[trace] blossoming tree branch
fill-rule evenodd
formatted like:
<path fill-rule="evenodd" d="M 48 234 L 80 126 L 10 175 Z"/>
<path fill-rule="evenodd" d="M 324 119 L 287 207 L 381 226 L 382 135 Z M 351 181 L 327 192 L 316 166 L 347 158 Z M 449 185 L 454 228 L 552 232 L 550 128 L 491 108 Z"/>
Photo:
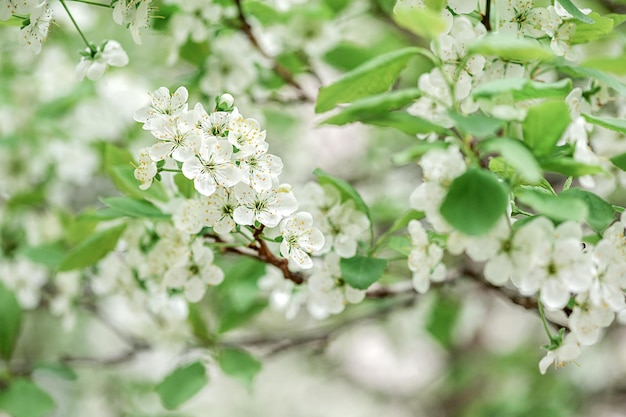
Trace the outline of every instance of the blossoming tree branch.
<path fill-rule="evenodd" d="M 428 293 L 467 284 L 531 311 L 545 334 L 536 358 L 541 375 L 572 362 L 599 343 L 609 330 L 625 320 L 626 250 L 624 203 L 626 110 L 623 57 L 593 56 L 596 44 L 613 42 L 624 50 L 618 27 L 626 18 L 612 2 L 598 2 L 598 10 L 583 9 L 572 1 L 487 0 L 483 1 L 403 0 L 371 3 L 321 1 L 314 11 L 294 1 L 153 2 L 149 0 L 118 0 L 108 3 L 73 0 L 0 0 L 0 16 L 17 43 L 37 55 L 56 43 L 55 18 L 59 13 L 84 49 L 76 53 L 75 71 L 83 86 L 138 65 L 119 38 L 91 41 L 78 13 L 110 13 L 114 22 L 128 29 L 136 45 L 154 30 L 171 39 L 170 65 L 182 60 L 201 68 L 184 82 L 153 86 L 144 103 L 125 115 L 137 127 L 127 127 L 138 139 L 125 143 L 124 138 L 45 145 L 67 159 L 49 168 L 59 179 L 77 185 L 70 164 L 88 167 L 84 187 L 99 167 L 111 186 L 75 211 L 53 210 L 55 189 L 44 181 L 36 200 L 18 180 L 0 190 L 1 212 L 7 220 L 22 209 L 59 226 L 52 233 L 13 233 L 8 220 L 3 221 L 0 263 L 0 409 L 15 417 L 42 417 L 55 408 L 54 400 L 32 378 L 43 369 L 72 380 L 81 366 L 103 367 L 132 361 L 143 352 L 158 349 L 160 335 L 167 334 L 181 346 L 181 361 L 152 386 L 166 409 L 177 409 L 205 386 L 211 363 L 249 384 L 262 366 L 251 347 L 278 344 L 278 340 L 231 337 L 268 308 L 293 321 L 305 315 L 324 322 L 348 314 L 360 304 L 373 305 L 374 317 L 391 306 L 418 303 Z M 269 152 L 277 148 L 260 119 L 242 114 L 240 100 L 247 109 L 271 102 L 287 105 L 302 102 L 321 125 L 366 125 L 410 138 L 392 157 L 397 169 L 417 165 L 420 169 L 391 186 L 406 190 L 402 207 L 383 222 L 362 187 L 317 168 L 306 183 L 288 177 L 299 161 Z M 67 332 L 79 325 L 81 315 L 88 315 L 117 336 L 126 346 L 113 355 L 61 351 L 42 357 L 30 354 L 20 342 L 28 315 L 51 315 Z M 402 46 L 375 51 L 352 66 L 341 62 L 350 49 L 328 33 L 335 19 L 348 19 L 365 11 L 404 39 Z M 300 45 L 294 47 L 280 29 L 290 19 L 297 22 Z M 296 340 L 293 346 L 326 339 L 343 326 L 340 317 L 331 331 Z M 337 64 L 331 81 L 324 80 L 322 57 Z M 202 59 L 188 52 L 189 45 L 210 45 Z M 339 52 L 326 53 L 334 44 Z"/>

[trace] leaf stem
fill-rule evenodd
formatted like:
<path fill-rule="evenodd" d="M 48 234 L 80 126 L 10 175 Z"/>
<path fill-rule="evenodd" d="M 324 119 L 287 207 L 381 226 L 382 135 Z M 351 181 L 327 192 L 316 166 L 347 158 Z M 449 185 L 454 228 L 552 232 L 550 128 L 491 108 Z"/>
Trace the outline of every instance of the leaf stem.
<path fill-rule="evenodd" d="M 543 326 L 550 341 L 551 344 L 553 340 L 553 337 L 549 329 L 545 315 L 543 305 L 539 297 L 540 297 L 540 292 L 538 295 L 537 301 L 538 309 L 543 325 Z"/>
<path fill-rule="evenodd" d="M 75 20 L 72 14 L 69 10 L 65 2 L 65 0 L 59 0 L 61 4 L 65 10 L 68 16 L 72 22 L 77 31 L 87 47 L 91 52 L 92 54 L 96 52 L 94 50 L 93 48 L 85 36 Z"/>

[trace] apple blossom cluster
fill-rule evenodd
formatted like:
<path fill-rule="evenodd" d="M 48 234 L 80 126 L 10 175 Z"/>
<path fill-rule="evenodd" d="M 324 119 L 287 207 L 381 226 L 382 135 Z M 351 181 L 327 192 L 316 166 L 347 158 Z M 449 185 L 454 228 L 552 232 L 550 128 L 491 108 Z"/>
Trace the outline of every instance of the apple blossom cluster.
<path fill-rule="evenodd" d="M 583 243 L 589 230 L 578 222 L 568 221 L 557 223 L 541 215 L 511 215 L 517 201 L 510 194 L 508 212 L 485 235 L 467 236 L 454 229 L 442 216 L 441 207 L 451 183 L 468 169 L 471 150 L 459 146 L 454 137 L 445 137 L 442 146 L 428 151 L 421 157 L 422 181 L 410 196 L 411 207 L 424 213 L 425 221 L 412 220 L 408 226 L 411 244 L 408 262 L 414 288 L 419 293 L 426 293 L 432 284 L 450 279 L 444 261 L 445 252 L 455 256 L 465 255 L 481 269 L 480 275 L 492 286 L 509 288 L 524 296 L 537 298 L 544 322 L 543 311 L 562 327 L 559 335 L 550 335 L 550 344 L 545 347 L 548 352 L 539 365 L 543 374 L 551 364 L 560 366 L 579 357 L 582 347 L 597 343 L 604 329 L 625 312 L 624 291 L 626 287 L 625 215 L 605 230 L 597 242 Z M 536 102 L 520 102 L 504 97 L 493 100 L 478 100 L 470 93 L 481 85 L 495 80 L 541 78 L 529 73 L 523 64 L 468 53 L 468 46 L 488 33 L 483 23 L 468 15 L 478 8 L 478 1 L 451 1 L 447 4 L 455 14 L 446 9 L 441 12 L 447 29 L 431 43 L 431 50 L 441 61 L 433 70 L 420 76 L 418 86 L 423 95 L 408 108 L 409 113 L 448 128 L 455 126 L 450 110 L 470 114 L 480 111 L 501 120 L 524 121 L 528 107 Z M 576 29 L 572 17 L 557 1 L 545 8 L 535 6 L 531 0 L 497 1 L 497 26 L 493 30 L 503 35 L 549 42 L 552 52 L 569 60 L 576 60 L 577 52 L 570 41 Z M 610 99 L 605 84 L 591 84 L 573 88 L 565 99 L 572 119 L 557 145 L 571 145 L 573 160 L 583 164 L 606 167 L 607 172 L 613 168 L 608 159 L 617 154 L 606 152 L 604 159 L 595 152 L 610 143 L 606 132 L 596 131 L 583 115 L 600 111 Z M 606 174 L 578 176 L 581 187 L 591 189 L 605 180 Z M 398 0 L 395 11 L 400 13 L 403 8 L 425 8 L 424 3 Z M 431 142 L 442 139 L 438 134 L 417 135 Z"/>
<path fill-rule="evenodd" d="M 359 242 L 370 227 L 369 218 L 355 208 L 353 200 L 342 201 L 337 189 L 312 183 L 305 186 L 298 200 L 291 186 L 279 181 L 284 163 L 279 157 L 270 153 L 265 132 L 256 120 L 241 115 L 228 93 L 218 97 L 216 110 L 210 113 L 199 103 L 189 110 L 187 90 L 182 86 L 173 93 L 163 86 L 151 94 L 151 104 L 135 112 L 135 119 L 157 139 L 156 143 L 139 151 L 134 177 L 141 182 L 140 189 L 149 189 L 154 180 L 171 171 L 177 171 L 193 184 L 196 194 L 179 202 L 172 216 L 174 228 L 159 239 L 156 247 L 149 252 L 155 257 L 146 261 L 152 270 L 139 276 L 161 276 L 164 289 L 180 289 L 190 302 L 201 300 L 207 285 L 218 285 L 224 278 L 223 272 L 212 263 L 213 252 L 203 243 L 232 242 L 234 238 L 244 238 L 249 246 L 262 233 L 269 238 L 268 245 L 278 244 L 277 252 L 288 261 L 291 269 L 305 276 L 305 285 L 296 288 L 283 277 L 277 280 L 265 279 L 263 286 L 275 299 L 296 297 L 320 318 L 342 311 L 346 303 L 362 301 L 366 292 L 352 288 L 341 280 L 339 259 L 353 257 L 357 252 Z M 273 303 L 284 309 L 286 302 Z M 289 297 L 285 294 L 286 287 L 291 285 Z"/>

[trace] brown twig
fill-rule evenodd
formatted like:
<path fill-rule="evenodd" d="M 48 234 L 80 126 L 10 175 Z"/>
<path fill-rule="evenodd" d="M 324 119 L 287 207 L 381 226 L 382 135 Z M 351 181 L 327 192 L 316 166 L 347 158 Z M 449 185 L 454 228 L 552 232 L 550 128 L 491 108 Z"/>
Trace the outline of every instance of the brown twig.
<path fill-rule="evenodd" d="M 301 85 L 295 79 L 292 73 L 286 68 L 276 61 L 275 57 L 271 56 L 261 45 L 256 37 L 250 24 L 243 10 L 242 4 L 241 0 L 234 0 L 235 5 L 238 13 L 238 18 L 240 25 L 240 29 L 248 39 L 254 48 L 264 57 L 271 61 L 272 61 L 272 70 L 289 85 L 293 87 L 297 90 L 299 99 L 310 102 L 316 101 L 315 99 L 309 96 Z"/>

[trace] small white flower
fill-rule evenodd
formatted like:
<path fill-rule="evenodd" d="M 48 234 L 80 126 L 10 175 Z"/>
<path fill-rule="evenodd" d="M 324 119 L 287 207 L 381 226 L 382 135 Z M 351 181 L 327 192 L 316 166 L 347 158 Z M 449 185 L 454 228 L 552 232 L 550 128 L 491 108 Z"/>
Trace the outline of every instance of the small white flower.
<path fill-rule="evenodd" d="M 122 47 L 117 41 L 109 40 L 104 43 L 104 46 L 99 46 L 93 53 L 88 47 L 84 56 L 82 57 L 76 69 L 77 75 L 82 80 L 85 76 L 92 81 L 101 78 L 104 73 L 109 66 L 121 67 L 127 65 L 129 61 L 128 56 Z"/>
<path fill-rule="evenodd" d="M 182 169 L 183 174 L 188 178 L 193 180 L 195 189 L 202 195 L 209 196 L 214 193 L 218 185 L 229 188 L 242 181 L 242 175 L 240 169 L 231 162 L 232 150 L 232 146 L 228 141 L 224 140 L 204 139 L 200 148 L 199 155 L 187 159 L 183 162 Z"/>
<path fill-rule="evenodd" d="M 187 101 L 188 99 L 188 90 L 181 86 L 172 95 L 166 87 L 161 87 L 152 93 L 149 94 L 151 99 L 150 106 L 143 107 L 137 110 L 133 117 L 135 121 L 144 123 L 143 129 L 147 130 L 151 130 L 151 121 L 160 117 L 160 116 L 173 117 L 180 115 L 187 111 L 188 107 Z"/>
<path fill-rule="evenodd" d="M 283 239 L 280 245 L 280 251 L 282 255 L 292 261 L 302 269 L 309 269 L 314 265 L 309 254 L 319 251 L 324 245 L 324 237 L 322 233 L 319 229 L 312 227 L 313 223 L 313 219 L 310 213 L 306 212 L 299 212 L 294 215 L 282 220 L 280 228 Z"/>
<path fill-rule="evenodd" d="M 45 1 L 32 10 L 31 8 L 29 19 L 29 24 L 25 27 L 21 29 L 19 40 L 20 45 L 25 46 L 30 49 L 33 53 L 38 54 L 41 50 L 42 43 L 47 39 L 49 27 L 53 19 L 53 10 L 49 8 L 48 3 Z"/>
<path fill-rule="evenodd" d="M 297 201 L 291 190 L 291 186 L 286 184 L 278 186 L 275 184 L 272 189 L 265 191 L 257 192 L 251 187 L 242 183 L 235 185 L 235 195 L 240 205 L 235 209 L 233 216 L 236 223 L 242 225 L 253 225 L 256 221 L 268 227 L 276 227 L 283 218 L 292 214 L 297 208 Z"/>
<path fill-rule="evenodd" d="M 204 223 L 208 226 L 212 227 L 216 233 L 224 234 L 229 233 L 234 229 L 236 224 L 233 218 L 234 211 L 238 205 L 234 191 L 220 186 L 218 186 L 215 192 L 210 196 L 205 199 L 201 209 L 204 216 Z"/>
<path fill-rule="evenodd" d="M 265 142 L 266 134 L 265 130 L 261 130 L 258 121 L 252 118 L 244 119 L 236 107 L 231 114 L 228 129 L 228 141 L 239 150 L 243 157 L 250 155 L 256 152 L 260 149 L 262 152 L 267 151 L 269 145 Z"/>
<path fill-rule="evenodd" d="M 148 27 L 149 19 L 149 6 L 152 0 L 117 0 L 113 9 L 113 20 L 120 25 L 127 25 L 136 44 L 142 44 L 138 29 Z"/>
<path fill-rule="evenodd" d="M 149 154 L 154 161 L 159 161 L 171 156 L 175 161 L 183 162 L 193 157 L 198 153 L 202 140 L 202 131 L 195 126 L 198 119 L 197 113 L 193 111 L 187 111 L 174 118 L 159 116 L 151 122 L 152 129 L 151 134 L 161 141 L 151 146 L 149 150 Z"/>
<path fill-rule="evenodd" d="M 156 176 L 158 170 L 156 164 L 150 156 L 148 148 L 144 148 L 139 151 L 138 160 L 138 165 L 134 171 L 134 177 L 142 184 L 138 187 L 142 190 L 148 189 L 151 185 L 155 176 Z"/>
<path fill-rule="evenodd" d="M 409 269 L 413 272 L 412 280 L 413 286 L 417 292 L 422 294 L 428 291 L 431 281 L 439 282 L 444 280 L 446 276 L 446 266 L 441 262 L 443 255 L 443 249 L 435 243 L 430 243 L 426 232 L 421 223 L 416 220 L 412 220 L 408 226 L 409 233 L 411 237 L 412 249 L 409 255 L 408 262 Z"/>
<path fill-rule="evenodd" d="M 549 366 L 554 363 L 556 368 L 564 367 L 565 362 L 570 362 L 576 359 L 580 354 L 580 348 L 576 339 L 572 334 L 568 334 L 564 339 L 562 345 L 553 350 L 549 350 L 546 355 L 539 363 L 539 367 L 541 374 L 545 374 Z"/>

